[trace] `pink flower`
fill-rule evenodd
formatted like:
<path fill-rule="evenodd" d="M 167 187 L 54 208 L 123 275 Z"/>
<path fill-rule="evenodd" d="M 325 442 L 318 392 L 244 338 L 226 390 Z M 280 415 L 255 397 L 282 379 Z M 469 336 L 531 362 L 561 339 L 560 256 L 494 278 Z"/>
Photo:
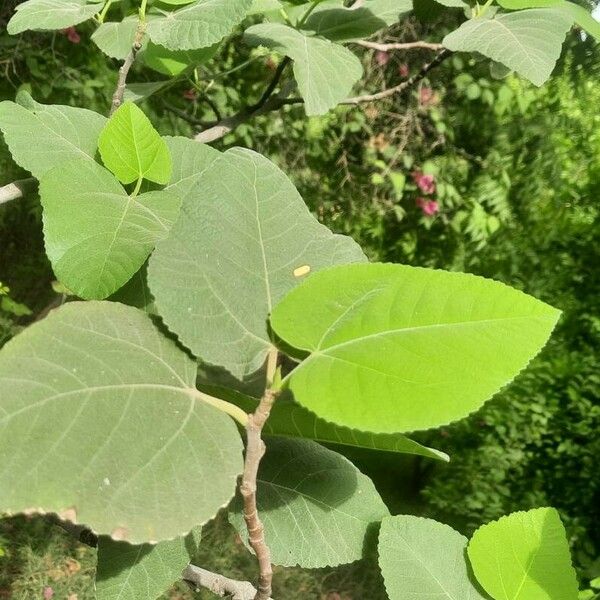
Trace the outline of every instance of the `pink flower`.
<path fill-rule="evenodd" d="M 60 32 L 66 35 L 69 41 L 75 44 L 79 44 L 81 42 L 81 38 L 74 26 L 69 28 L 65 29 Z"/>
<path fill-rule="evenodd" d="M 435 180 L 433 175 L 426 175 L 419 171 L 412 172 L 412 178 L 414 182 L 422 193 L 429 195 L 435 193 L 436 189 Z"/>
<path fill-rule="evenodd" d="M 188 100 L 195 100 L 197 97 L 197 91 L 194 89 L 189 89 L 185 91 L 184 91 L 182 95 L 184 96 L 182 97 Z"/>
<path fill-rule="evenodd" d="M 434 102 L 434 93 L 432 88 L 424 86 L 420 88 L 419 93 L 419 100 L 422 105 L 426 106 Z"/>
<path fill-rule="evenodd" d="M 375 60 L 377 64 L 381 67 L 384 67 L 389 62 L 390 58 L 390 56 L 388 52 L 382 51 L 380 50 L 375 53 Z"/>
<path fill-rule="evenodd" d="M 424 215 L 429 216 L 433 216 L 439 212 L 439 205 L 437 201 L 433 200 L 425 199 L 427 198 L 418 197 L 416 200 L 416 204 L 420 207 Z"/>
<path fill-rule="evenodd" d="M 50 600 L 52 599 L 54 595 L 54 591 L 52 587 L 48 586 L 45 586 L 43 590 L 43 596 L 44 600 Z"/>
<path fill-rule="evenodd" d="M 410 75 L 410 70 L 408 64 L 404 63 L 403 63 L 399 66 L 398 70 L 399 74 L 402 78 L 406 78 Z"/>

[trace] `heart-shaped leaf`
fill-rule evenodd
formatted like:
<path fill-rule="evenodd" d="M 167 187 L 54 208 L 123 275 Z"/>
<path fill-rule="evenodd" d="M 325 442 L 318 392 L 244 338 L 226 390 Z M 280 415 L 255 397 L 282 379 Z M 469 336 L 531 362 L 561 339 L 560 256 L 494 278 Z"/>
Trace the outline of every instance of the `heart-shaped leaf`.
<path fill-rule="evenodd" d="M 181 203 L 179 196 L 172 192 L 156 191 L 130 197 L 109 171 L 92 161 L 77 160 L 68 162 L 46 173 L 40 181 L 40 195 L 44 211 L 43 216 L 46 251 L 57 277 L 67 288 L 80 297 L 88 299 L 103 299 L 122 287 L 144 263 L 157 241 L 165 237 L 178 216 Z"/>
<path fill-rule="evenodd" d="M 156 542 L 181 536 L 213 517 L 232 497 L 242 465 L 241 440 L 233 420 L 204 401 L 194 387 L 197 364 L 157 330 L 148 316 L 136 309 L 112 302 L 72 302 L 62 307 L 9 341 L 0 352 L 0 513 L 55 512 L 65 519 L 89 526 L 94 532 L 134 543 Z"/>
<path fill-rule="evenodd" d="M 271 321 L 275 333 L 291 346 L 310 355 L 284 381 L 298 402 L 327 420 L 350 427 L 375 432 L 400 432 L 430 428 L 464 417 L 478 408 L 504 385 L 510 382 L 547 341 L 560 313 L 544 303 L 500 283 L 471 275 L 389 264 L 368 264 L 337 267 L 311 276 L 300 287 L 291 291 L 273 311 Z"/>

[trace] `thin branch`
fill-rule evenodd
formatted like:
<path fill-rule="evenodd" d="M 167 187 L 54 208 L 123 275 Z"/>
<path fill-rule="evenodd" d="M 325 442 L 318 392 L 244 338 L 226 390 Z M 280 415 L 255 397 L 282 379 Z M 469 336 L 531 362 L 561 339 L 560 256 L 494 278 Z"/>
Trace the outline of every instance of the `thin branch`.
<path fill-rule="evenodd" d="M 267 358 L 267 387 L 255 412 L 249 415 L 246 430 L 247 435 L 244 468 L 240 490 L 244 504 L 243 512 L 248 532 L 248 541 L 255 553 L 259 564 L 259 576 L 258 587 L 253 600 L 269 600 L 272 593 L 272 570 L 270 550 L 266 542 L 264 534 L 264 526 L 258 513 L 256 496 L 258 471 L 261 460 L 265 453 L 266 447 L 261 436 L 263 427 L 269 416 L 272 407 L 278 393 L 273 387 L 273 381 L 277 367 L 278 354 L 276 348 L 272 348 Z"/>
<path fill-rule="evenodd" d="M 442 50 L 444 48 L 443 44 L 420 41 L 401 43 L 384 43 L 372 42 L 364 40 L 360 40 L 355 42 L 355 43 L 364 47 L 380 51 L 387 52 L 394 50 L 400 50 L 423 49 L 438 51 Z"/>
<path fill-rule="evenodd" d="M 257 591 L 255 587 L 248 581 L 241 581 L 228 578 L 193 565 L 188 565 L 183 573 L 182 578 L 197 588 L 203 588 L 210 591 L 219 597 L 231 597 L 231 600 L 252 600 L 256 597 Z"/>
<path fill-rule="evenodd" d="M 140 19 L 138 25 L 132 46 L 125 60 L 119 70 L 119 75 L 117 85 L 112 100 L 110 116 L 122 105 L 128 76 L 130 70 L 142 45 L 143 38 L 145 34 L 146 26 L 145 20 Z"/>
<path fill-rule="evenodd" d="M 37 181 L 33 178 L 27 178 L 29 179 L 19 180 L 0 187 L 0 205 L 15 200 L 23 198 L 26 194 L 34 190 L 37 185 Z"/>

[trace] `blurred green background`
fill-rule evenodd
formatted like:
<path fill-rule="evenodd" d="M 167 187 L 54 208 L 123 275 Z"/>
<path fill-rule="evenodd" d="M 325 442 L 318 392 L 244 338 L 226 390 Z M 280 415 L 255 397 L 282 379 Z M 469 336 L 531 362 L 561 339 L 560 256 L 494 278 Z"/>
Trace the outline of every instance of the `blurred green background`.
<path fill-rule="evenodd" d="M 456 54 L 408 94 L 374 105 L 337 109 L 326 116 L 306 119 L 301 108 L 292 107 L 248 122 L 216 144 L 219 149 L 240 144 L 266 154 L 288 174 L 318 218 L 335 231 L 349 234 L 362 244 L 371 259 L 478 273 L 511 284 L 564 310 L 563 317 L 548 347 L 516 381 L 472 417 L 444 429 L 422 433 L 419 439 L 452 455 L 450 465 L 393 454 L 345 451 L 375 481 L 392 512 L 422 514 L 444 521 L 468 536 L 481 524 L 515 510 L 547 505 L 558 507 L 566 526 L 582 589 L 600 575 L 600 269 L 600 47 L 573 31 L 551 82 L 539 89 L 511 75 L 500 78 L 489 62 Z M 26 89 L 40 102 L 82 106 L 106 113 L 119 65 L 103 56 L 89 39 L 92 26 L 78 26 L 78 43 L 63 34 L 28 34 L 15 38 L 0 34 L 0 100 L 14 99 L 17 90 Z M 50 587 L 55 598 L 73 600 L 93 599 L 94 548 L 74 541 L 49 519 L 18 517 L 0 521 L 0 598 L 43 598 Z M 259 97 L 275 66 L 272 57 L 253 54 L 235 37 L 208 63 L 199 67 L 197 80 L 183 77 L 143 104 L 161 133 L 191 135 L 202 123 L 230 113 Z M 56 301 L 51 270 L 44 254 L 39 201 L 35 196 L 0 207 L 0 346 Z M 336 570 L 276 570 L 276 597 L 339 600 L 384 598 L 380 577 L 371 559 Z M 200 563 L 235 577 L 253 577 L 254 562 L 221 518 L 206 532 Z M 400 81 L 431 56 L 425 50 L 380 54 L 362 51 L 366 74 L 363 90 L 376 91 Z M 419 20 L 410 17 L 390 31 L 388 38 L 439 40 L 454 18 L 423 1 Z M 23 176 L 0 139 L 0 185 Z M 194 594 L 182 583 L 165 598 L 210 598 L 210 594 Z M 151 82 L 162 77 L 141 67 L 132 73 L 132 81 Z M 1 33 L 16 3 L 9 0 L 0 6 Z M 431 175 L 436 190 L 424 195 L 418 174 Z M 249 59 L 247 67 L 228 74 L 228 70 Z M 596 597 L 590 590 L 581 594 L 584 599 Z"/>

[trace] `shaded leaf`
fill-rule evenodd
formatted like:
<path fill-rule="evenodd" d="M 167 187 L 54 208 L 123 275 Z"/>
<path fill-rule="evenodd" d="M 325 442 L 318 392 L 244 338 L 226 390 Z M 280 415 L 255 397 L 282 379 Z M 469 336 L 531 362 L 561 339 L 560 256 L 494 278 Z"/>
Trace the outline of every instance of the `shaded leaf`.
<path fill-rule="evenodd" d="M 40 182 L 40 196 L 42 202 L 46 251 L 56 275 L 63 284 L 78 296 L 88 299 L 104 299 L 125 284 L 143 264 L 159 239 L 164 238 L 179 215 L 181 200 L 177 194 L 161 191 L 148 192 L 134 197 L 129 196 L 110 172 L 94 162 L 78 160 L 69 162 L 46 173 Z"/>
<path fill-rule="evenodd" d="M 195 66 L 204 63 L 214 56 L 219 47 L 218 44 L 197 50 L 185 51 L 174 51 L 150 42 L 147 48 L 143 54 L 143 59 L 146 65 L 156 71 L 170 76 L 174 76 L 179 74 L 190 66 Z"/>
<path fill-rule="evenodd" d="M 241 441 L 235 424 L 229 417 L 198 399 L 194 386 L 197 365 L 182 351 L 158 331 L 148 317 L 136 309 L 111 302 L 67 303 L 8 342 L 0 352 L 0 512 L 55 512 L 65 519 L 89 526 L 95 533 L 135 543 L 166 540 L 186 534 L 194 527 L 209 520 L 233 496 L 237 476 L 242 471 Z"/>
<path fill-rule="evenodd" d="M 258 510 L 264 523 L 266 540 L 271 551 L 273 564 L 287 566 L 299 565 L 308 568 L 331 566 L 352 562 L 362 557 L 366 536 L 371 527 L 389 513 L 370 480 L 344 457 L 309 440 L 269 440 L 267 452 L 260 465 L 257 495 Z M 241 500 L 238 498 L 229 519 L 245 539 L 246 533 L 244 520 L 241 512 Z"/>
<path fill-rule="evenodd" d="M 106 22 L 101 24 L 91 37 L 98 47 L 108 56 L 117 59 L 124 60 L 131 50 L 138 25 L 138 20 L 137 16 L 131 16 L 119 22 Z"/>
<path fill-rule="evenodd" d="M 469 542 L 468 555 L 476 577 L 485 590 L 496 600 L 576 600 L 578 592 L 578 584 L 571 560 L 566 534 L 558 512 L 552 508 L 539 508 L 524 512 L 516 512 L 480 527 Z"/>
<path fill-rule="evenodd" d="M 169 143 L 175 167 L 171 183 L 167 188 L 183 196 L 182 214 L 168 238 L 158 245 L 149 262 L 149 286 L 155 298 L 157 309 L 167 325 L 193 353 L 207 363 L 224 367 L 239 379 L 260 368 L 271 345 L 266 319 L 272 307 L 306 275 L 298 274 L 298 267 L 316 271 L 333 264 L 366 260 L 360 249 L 350 238 L 333 234 L 312 216 L 292 183 L 275 165 L 260 155 L 248 150 L 232 149 L 223 154 L 190 140 L 172 139 Z"/>
<path fill-rule="evenodd" d="M 162 89 L 169 85 L 170 81 L 157 81 L 153 82 L 133 83 L 126 85 L 124 95 L 124 100 L 137 103 L 158 92 Z"/>
<path fill-rule="evenodd" d="M 244 38 L 248 44 L 255 46 L 264 46 L 290 57 L 294 62 L 294 74 L 305 105 L 306 114 L 310 116 L 324 114 L 348 97 L 354 84 L 359 80 L 363 72 L 360 60 L 349 49 L 325 39 L 308 36 L 288 26 L 277 23 L 265 23 L 250 27 L 246 30 Z"/>
<path fill-rule="evenodd" d="M 390 600 L 421 600 L 425 599 L 456 600 L 486 600 L 471 580 L 468 570 L 466 555 L 467 539 L 450 527 L 436 521 L 409 515 L 400 515 L 383 519 L 379 536 L 379 563 Z"/>
<path fill-rule="evenodd" d="M 390 264 L 368 264 L 337 267 L 312 276 L 272 310 L 271 323 L 276 334 L 299 351 L 312 353 L 284 381 L 298 402 L 327 420 L 354 428 L 377 432 L 399 432 L 431 428 L 466 416 L 479 407 L 519 372 L 547 341 L 560 313 L 546 304 L 498 282 L 466 274 Z"/>

